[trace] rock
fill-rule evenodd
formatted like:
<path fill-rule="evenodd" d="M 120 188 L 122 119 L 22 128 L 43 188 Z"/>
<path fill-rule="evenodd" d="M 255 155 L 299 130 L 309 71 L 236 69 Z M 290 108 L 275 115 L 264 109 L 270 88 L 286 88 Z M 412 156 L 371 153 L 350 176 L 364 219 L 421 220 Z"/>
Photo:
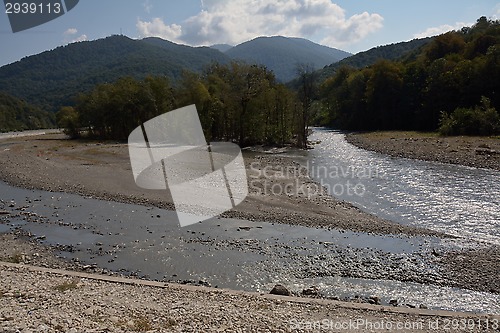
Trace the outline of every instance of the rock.
<path fill-rule="evenodd" d="M 380 298 L 376 296 L 373 296 L 369 298 L 368 301 L 370 304 L 379 305 L 380 305 Z"/>
<path fill-rule="evenodd" d="M 422 309 L 428 309 L 428 307 L 426 305 L 422 304 L 420 304 L 419 308 Z"/>
<path fill-rule="evenodd" d="M 319 296 L 319 288 L 315 286 L 312 286 L 308 288 L 303 290 L 302 293 L 302 295 L 307 296 Z"/>
<path fill-rule="evenodd" d="M 278 284 L 274 286 L 274 287 L 270 292 L 270 294 L 277 295 L 286 296 L 290 296 L 291 294 L 289 290 L 284 286 L 279 284 Z"/>
<path fill-rule="evenodd" d="M 198 285 L 206 287 L 211 287 L 211 284 L 208 282 L 201 280 L 199 280 L 198 283 Z"/>
<path fill-rule="evenodd" d="M 0 210 L 0 215 L 9 215 L 10 213 L 8 211 Z"/>
<path fill-rule="evenodd" d="M 248 231 L 252 230 L 251 229 L 251 227 L 246 226 L 242 226 L 238 228 L 241 230 Z"/>
<path fill-rule="evenodd" d="M 94 315 L 94 308 L 90 307 L 92 308 L 89 308 L 85 310 L 84 311 L 85 314 L 90 316 Z"/>
<path fill-rule="evenodd" d="M 477 156 L 478 155 L 495 155 L 500 154 L 500 152 L 496 151 L 492 149 L 486 148 L 479 148 L 475 150 Z"/>
<path fill-rule="evenodd" d="M 390 305 L 394 306 L 398 306 L 398 300 L 395 299 L 391 299 L 389 302 Z"/>

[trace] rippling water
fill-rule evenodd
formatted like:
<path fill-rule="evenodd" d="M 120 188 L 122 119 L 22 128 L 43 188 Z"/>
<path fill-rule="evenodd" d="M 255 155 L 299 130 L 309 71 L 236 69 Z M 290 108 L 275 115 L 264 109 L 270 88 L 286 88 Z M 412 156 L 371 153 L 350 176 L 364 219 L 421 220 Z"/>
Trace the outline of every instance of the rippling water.
<path fill-rule="evenodd" d="M 315 178 L 323 183 L 332 195 L 354 204 L 368 212 L 399 223 L 424 227 L 473 240 L 496 244 L 500 244 L 500 171 L 473 168 L 454 165 L 390 157 L 360 149 L 348 143 L 343 133 L 317 128 L 311 137 L 311 141 L 322 141 L 311 152 L 310 168 Z"/>

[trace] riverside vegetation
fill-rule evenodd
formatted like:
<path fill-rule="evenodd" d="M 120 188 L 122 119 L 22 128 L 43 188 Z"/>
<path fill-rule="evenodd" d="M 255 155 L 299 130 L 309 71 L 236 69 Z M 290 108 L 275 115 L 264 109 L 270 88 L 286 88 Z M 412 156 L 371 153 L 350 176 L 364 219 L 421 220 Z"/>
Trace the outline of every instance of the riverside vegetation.
<path fill-rule="evenodd" d="M 125 140 L 130 132 L 142 123 L 158 115 L 189 104 L 196 104 L 203 129 L 207 140 L 216 140 L 237 141 L 242 147 L 259 143 L 284 145 L 293 141 L 299 145 L 305 145 L 306 139 L 304 128 L 308 127 L 306 119 L 303 115 L 307 110 L 299 97 L 277 81 L 273 73 L 261 66 L 233 62 L 228 65 L 212 64 L 201 75 L 185 72 L 175 87 L 166 78 L 156 77 L 148 77 L 141 81 L 129 77 L 123 78 L 114 83 L 98 85 L 90 94 L 81 94 L 75 107 L 63 107 L 57 115 L 58 124 L 70 135 L 78 138 L 84 131 L 88 136 L 109 139 Z"/>
<path fill-rule="evenodd" d="M 500 77 L 500 21 L 492 21 L 482 16 L 473 27 L 447 33 L 437 37 L 417 51 L 398 61 L 381 60 L 370 66 L 361 69 L 345 66 L 340 68 L 322 84 L 318 109 L 317 121 L 322 124 L 357 131 L 395 130 L 438 131 L 446 135 L 491 135 L 500 133 L 500 118 L 498 112 L 500 105 L 499 87 Z"/>
<path fill-rule="evenodd" d="M 345 59 L 338 63 L 317 71 L 308 64 L 289 64 L 295 68 L 297 79 L 285 85 L 280 83 L 274 72 L 262 65 L 253 65 L 233 60 L 218 51 L 177 45 L 166 41 L 154 40 L 162 50 L 154 49 L 151 41 L 132 41 L 122 36 L 114 36 L 103 40 L 64 47 L 36 56 L 43 58 L 44 68 L 33 70 L 24 68 L 36 61 L 31 57 L 0 69 L 0 87 L 10 95 L 3 94 L 0 103 L 1 130 L 28 129 L 53 125 L 54 112 L 41 112 L 59 109 L 58 124 L 75 137 L 85 132 L 97 137 L 123 140 L 131 128 L 156 115 L 190 104 L 196 103 L 207 140 L 227 140 L 237 142 L 243 146 L 257 144 L 293 144 L 303 147 L 307 144 L 307 128 L 311 125 L 329 126 L 345 130 L 366 131 L 387 130 L 439 131 L 443 135 L 498 135 L 500 130 L 500 98 L 498 92 L 500 77 L 500 21 L 481 17 L 475 25 L 431 38 L 377 48 Z M 101 58 L 95 70 L 82 70 L 90 75 L 72 83 L 60 80 L 74 72 L 60 67 L 53 76 L 46 73 L 51 58 L 84 61 L 85 68 L 91 68 L 91 63 L 75 55 L 77 51 L 88 51 L 94 47 L 109 55 L 126 43 L 125 51 L 136 60 L 143 55 L 155 55 L 153 63 L 161 64 L 151 70 L 150 65 L 130 67 L 131 59 L 122 64 L 108 64 Z M 41 94 L 44 84 L 34 85 L 34 89 L 21 89 L 23 84 L 33 79 L 35 74 L 44 78 L 48 85 L 58 81 L 61 92 L 50 101 L 46 98 L 51 92 Z M 185 51 L 197 65 L 183 68 L 167 66 L 174 54 L 182 58 Z M 9 95 L 26 97 L 22 100 L 8 102 L 16 99 Z M 101 73 L 99 77 L 92 76 L 97 70 Z"/>

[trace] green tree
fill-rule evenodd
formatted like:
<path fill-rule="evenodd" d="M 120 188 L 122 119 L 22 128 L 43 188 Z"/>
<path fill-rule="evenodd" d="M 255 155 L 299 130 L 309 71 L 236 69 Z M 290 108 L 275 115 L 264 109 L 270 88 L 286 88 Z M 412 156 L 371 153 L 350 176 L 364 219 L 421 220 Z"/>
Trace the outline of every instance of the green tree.
<path fill-rule="evenodd" d="M 298 131 L 299 137 L 298 136 L 299 143 L 303 148 L 307 148 L 307 140 L 311 116 L 311 107 L 318 94 L 318 88 L 316 82 L 316 74 L 313 67 L 311 65 L 303 64 L 298 64 L 297 70 L 299 85 L 298 95 L 302 105 L 298 126 L 299 127 Z"/>
<path fill-rule="evenodd" d="M 58 127 L 64 129 L 64 133 L 68 135 L 73 138 L 80 137 L 80 129 L 79 116 L 76 110 L 72 107 L 62 107 L 56 115 L 56 119 Z"/>
<path fill-rule="evenodd" d="M 79 97 L 76 109 L 79 116 L 80 123 L 89 135 L 107 139 L 126 140 L 131 131 L 148 120 L 173 109 L 174 105 L 173 91 L 167 79 L 159 77 L 149 77 L 140 82 L 130 77 L 125 77 L 112 84 L 99 85 L 90 93 Z"/>
<path fill-rule="evenodd" d="M 495 135 L 500 134 L 500 116 L 495 108 L 492 107 L 489 99 L 483 96 L 481 99 L 481 104 L 473 108 L 458 108 L 450 114 L 443 112 L 441 116 L 439 132 L 443 135 Z"/>

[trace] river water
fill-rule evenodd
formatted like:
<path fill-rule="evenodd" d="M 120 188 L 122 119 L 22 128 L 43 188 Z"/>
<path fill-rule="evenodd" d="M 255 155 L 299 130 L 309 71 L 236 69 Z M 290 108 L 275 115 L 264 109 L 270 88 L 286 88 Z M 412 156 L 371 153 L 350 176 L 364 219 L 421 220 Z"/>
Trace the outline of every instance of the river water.
<path fill-rule="evenodd" d="M 321 141 L 310 153 L 311 157 L 309 166 L 312 176 L 326 187 L 332 195 L 352 203 L 366 211 L 381 217 L 403 224 L 418 226 L 440 231 L 466 239 L 480 241 L 500 245 L 500 171 L 480 169 L 455 165 L 390 157 L 358 148 L 348 143 L 342 133 L 323 129 L 316 129 L 311 137 L 311 141 Z"/>
<path fill-rule="evenodd" d="M 110 270 L 136 274 L 151 279 L 167 281 L 200 280 L 219 287 L 267 292 L 278 282 L 298 292 L 312 285 L 319 287 L 323 295 L 342 299 L 357 295 L 363 297 L 378 296 L 385 305 L 393 298 L 401 304 L 426 305 L 430 308 L 500 314 L 500 295 L 443 287 L 422 282 L 399 282 L 394 279 L 405 277 L 433 276 L 435 268 L 428 257 L 431 249 L 459 248 L 471 240 L 498 244 L 498 183 L 498 174 L 489 171 L 389 158 L 357 149 L 346 142 L 342 134 L 317 129 L 312 138 L 323 142 L 310 152 L 310 166 L 323 165 L 331 171 L 342 165 L 354 171 L 355 177 L 344 172 L 343 178 L 335 177 L 317 178 L 331 187 L 332 193 L 378 215 L 404 223 L 424 226 L 464 236 L 458 241 L 445 241 L 431 237 L 379 236 L 359 233 L 217 218 L 186 228 L 179 228 L 174 212 L 150 207 L 103 201 L 71 194 L 53 193 L 15 188 L 0 182 L 0 208 L 9 211 L 12 215 L 0 217 L 0 232 L 22 228 L 45 244 L 67 246 L 61 255 L 84 264 L 95 264 Z M 434 190 L 425 188 L 431 183 L 456 189 L 460 194 L 449 193 L 443 198 L 430 194 Z M 488 181 L 497 183 L 489 194 L 468 192 L 472 181 L 483 188 Z M 348 195 L 347 187 L 341 194 L 339 184 L 347 186 L 347 179 L 357 186 L 357 195 Z M 458 198 L 467 204 L 448 208 L 446 202 L 454 202 Z M 379 168 L 370 174 L 367 166 Z M 363 168 L 366 172 L 365 176 L 358 171 Z"/>

